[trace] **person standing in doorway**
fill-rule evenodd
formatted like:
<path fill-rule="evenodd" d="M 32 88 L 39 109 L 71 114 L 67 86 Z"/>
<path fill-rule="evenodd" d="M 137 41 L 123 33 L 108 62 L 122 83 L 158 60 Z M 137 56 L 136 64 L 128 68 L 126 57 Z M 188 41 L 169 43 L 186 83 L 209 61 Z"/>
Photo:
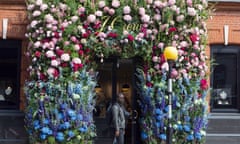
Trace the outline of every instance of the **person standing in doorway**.
<path fill-rule="evenodd" d="M 114 138 L 113 143 L 118 144 L 124 144 L 124 141 L 125 129 L 128 118 L 130 115 L 130 113 L 126 111 L 124 104 L 125 102 L 125 98 L 123 93 L 119 93 L 117 97 L 117 101 L 112 107 L 112 113 L 113 119 L 112 119 L 114 131 Z"/>

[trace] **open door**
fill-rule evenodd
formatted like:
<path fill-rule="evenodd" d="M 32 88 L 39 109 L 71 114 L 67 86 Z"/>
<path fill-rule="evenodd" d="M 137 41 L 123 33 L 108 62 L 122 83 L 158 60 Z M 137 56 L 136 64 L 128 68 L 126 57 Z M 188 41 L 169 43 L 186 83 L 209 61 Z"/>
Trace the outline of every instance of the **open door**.
<path fill-rule="evenodd" d="M 137 139 L 140 136 L 137 136 L 138 126 L 137 122 L 138 116 L 137 104 L 136 92 L 134 88 L 134 77 L 135 65 L 133 59 L 124 59 L 110 58 L 101 63 L 98 66 L 98 85 L 96 88 L 97 97 L 96 98 L 96 110 L 94 113 L 94 118 L 96 126 L 97 131 L 97 135 L 95 143 L 100 144 L 112 144 L 112 143 L 106 120 L 106 109 L 111 101 L 115 101 L 119 92 L 122 92 L 125 96 L 125 106 L 127 110 L 132 112 L 132 116 L 128 120 L 125 136 L 125 144 L 138 144 Z"/>

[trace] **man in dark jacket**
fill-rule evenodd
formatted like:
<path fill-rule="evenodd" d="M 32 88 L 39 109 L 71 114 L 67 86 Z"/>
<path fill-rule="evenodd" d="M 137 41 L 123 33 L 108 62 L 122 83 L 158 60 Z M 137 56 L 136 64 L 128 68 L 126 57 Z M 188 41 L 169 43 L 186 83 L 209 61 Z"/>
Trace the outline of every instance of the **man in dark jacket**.
<path fill-rule="evenodd" d="M 130 115 L 130 113 L 126 111 L 125 107 L 124 106 L 125 98 L 123 94 L 124 93 L 119 93 L 117 98 L 117 102 L 113 105 L 112 110 L 113 120 L 114 134 L 114 138 L 116 143 L 119 144 L 124 144 L 124 138 L 126 123 L 127 119 Z"/>

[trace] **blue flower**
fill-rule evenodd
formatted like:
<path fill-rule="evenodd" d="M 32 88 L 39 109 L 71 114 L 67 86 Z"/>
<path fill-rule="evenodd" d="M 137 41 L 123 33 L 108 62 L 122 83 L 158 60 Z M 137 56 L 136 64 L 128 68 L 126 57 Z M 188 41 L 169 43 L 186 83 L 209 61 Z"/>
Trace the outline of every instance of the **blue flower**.
<path fill-rule="evenodd" d="M 45 134 L 41 134 L 40 137 L 42 140 L 45 140 L 47 136 Z"/>
<path fill-rule="evenodd" d="M 45 125 L 49 124 L 49 120 L 48 119 L 44 119 L 43 122 L 43 124 L 47 124 Z"/>
<path fill-rule="evenodd" d="M 194 139 L 193 135 L 188 135 L 187 138 L 188 141 L 192 141 Z"/>
<path fill-rule="evenodd" d="M 70 126 L 71 126 L 69 122 L 64 122 L 64 124 L 62 124 L 63 128 L 66 129 L 70 128 Z"/>
<path fill-rule="evenodd" d="M 61 142 L 62 141 L 64 140 L 64 134 L 62 132 L 58 132 L 56 136 L 56 139 Z"/>
<path fill-rule="evenodd" d="M 76 114 L 74 110 L 69 109 L 67 112 L 70 117 L 76 116 Z"/>
<path fill-rule="evenodd" d="M 57 119 L 62 120 L 64 117 L 65 116 L 61 113 L 58 113 L 57 115 Z"/>
<path fill-rule="evenodd" d="M 155 113 L 159 115 L 163 114 L 162 113 L 162 112 L 158 107 L 156 110 L 155 108 Z"/>
<path fill-rule="evenodd" d="M 141 139 L 144 140 L 148 138 L 148 136 L 146 132 L 141 132 Z"/>
<path fill-rule="evenodd" d="M 166 134 L 160 134 L 159 137 L 160 139 L 165 140 L 166 140 Z"/>
<path fill-rule="evenodd" d="M 49 133 L 50 129 L 47 127 L 43 127 L 41 130 L 42 133 L 47 134 Z"/>
<path fill-rule="evenodd" d="M 183 130 L 183 128 L 181 124 L 178 124 L 177 127 L 178 130 L 181 131 Z"/>
<path fill-rule="evenodd" d="M 83 119 L 83 115 L 82 114 L 78 114 L 77 117 L 78 120 L 82 121 Z"/>
<path fill-rule="evenodd" d="M 68 134 L 69 137 L 74 137 L 75 135 L 76 134 L 72 131 L 69 131 Z"/>
<path fill-rule="evenodd" d="M 197 140 L 201 140 L 202 137 L 200 133 L 198 132 L 199 133 L 195 133 L 195 137 Z"/>
<path fill-rule="evenodd" d="M 40 128 L 40 124 L 38 120 L 34 120 L 36 121 L 33 121 L 33 125 L 35 130 L 39 129 Z"/>
<path fill-rule="evenodd" d="M 85 126 L 83 126 L 79 128 L 79 131 L 84 133 L 85 132 L 87 131 L 87 127 Z"/>
<path fill-rule="evenodd" d="M 184 125 L 183 129 L 184 127 L 184 131 L 189 132 L 190 132 L 190 126 L 188 125 Z"/>

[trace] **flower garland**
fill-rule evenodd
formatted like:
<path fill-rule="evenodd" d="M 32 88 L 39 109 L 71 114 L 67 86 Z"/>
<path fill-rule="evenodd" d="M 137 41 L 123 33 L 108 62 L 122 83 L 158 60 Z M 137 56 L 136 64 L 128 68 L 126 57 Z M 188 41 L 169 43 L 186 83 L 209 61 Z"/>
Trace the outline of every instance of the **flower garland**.
<path fill-rule="evenodd" d="M 140 97 L 141 116 L 140 120 L 142 141 L 146 143 L 160 143 L 166 140 L 167 114 L 168 110 L 167 103 L 167 96 L 166 77 L 168 70 L 168 64 L 163 55 L 164 47 L 171 45 L 178 49 L 179 58 L 174 66 L 171 76 L 174 81 L 173 87 L 174 91 L 173 123 L 174 133 L 174 143 L 201 143 L 204 139 L 207 122 L 207 105 L 206 97 L 208 88 L 207 81 L 207 58 L 205 54 L 205 48 L 207 35 L 205 21 L 208 17 L 207 0 L 140 0 L 136 1 L 128 0 L 56 0 L 27 0 L 27 6 L 30 22 L 26 36 L 30 39 L 27 55 L 33 60 L 28 69 L 31 77 L 25 86 L 27 99 L 26 118 L 27 129 L 34 142 L 65 143 L 74 143 L 90 139 L 95 133 L 93 121 L 91 116 L 94 105 L 94 98 L 95 77 L 93 73 L 95 65 L 94 58 L 99 57 L 102 62 L 110 55 L 116 55 L 126 59 L 136 56 L 142 57 L 144 61 L 144 67 L 136 74 L 139 80 L 137 84 Z"/>

